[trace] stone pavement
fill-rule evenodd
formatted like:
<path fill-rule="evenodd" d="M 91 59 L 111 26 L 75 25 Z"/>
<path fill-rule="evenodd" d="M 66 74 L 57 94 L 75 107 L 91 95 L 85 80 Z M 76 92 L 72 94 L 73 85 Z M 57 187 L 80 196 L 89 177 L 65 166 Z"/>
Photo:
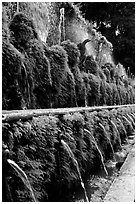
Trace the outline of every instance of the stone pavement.
<path fill-rule="evenodd" d="M 134 202 L 135 196 L 135 146 L 134 144 L 128 155 L 122 167 L 121 168 L 120 173 L 115 179 L 107 193 L 105 197 L 103 202 Z"/>

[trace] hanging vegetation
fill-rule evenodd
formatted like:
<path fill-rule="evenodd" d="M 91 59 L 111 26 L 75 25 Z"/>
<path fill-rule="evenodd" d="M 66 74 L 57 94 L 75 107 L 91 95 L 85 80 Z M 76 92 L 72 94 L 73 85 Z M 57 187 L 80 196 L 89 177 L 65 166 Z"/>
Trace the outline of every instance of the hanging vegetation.
<path fill-rule="evenodd" d="M 89 73 L 88 75 L 89 79 L 90 90 L 88 94 L 88 102 L 89 100 L 88 104 L 91 106 L 96 105 L 99 103 L 100 95 L 100 79 L 96 76 L 94 75 Z"/>
<path fill-rule="evenodd" d="M 62 42 L 61 44 L 67 53 L 68 57 L 68 64 L 72 72 L 74 71 L 72 70 L 76 68 L 75 67 L 79 62 L 80 53 L 78 49 L 77 45 L 69 40 Z"/>
<path fill-rule="evenodd" d="M 31 84 L 29 85 L 30 89 L 30 95 L 32 92 L 35 96 L 35 104 L 34 102 L 33 107 L 38 108 L 51 107 L 50 97 L 51 87 L 51 81 L 50 64 L 46 56 L 45 55 L 42 43 L 38 40 L 38 36 L 32 21 L 25 15 L 21 13 L 17 13 L 14 17 L 10 25 L 10 29 L 12 33 L 11 37 L 11 41 L 25 56 L 26 74 L 25 72 L 27 78 L 31 78 Z"/>
<path fill-rule="evenodd" d="M 85 72 L 87 72 L 88 74 L 88 72 L 92 74 L 97 75 L 98 71 L 98 67 L 97 63 L 93 58 L 92 56 L 87 56 L 85 59 L 84 64 L 84 68 Z"/>
<path fill-rule="evenodd" d="M 111 77 L 109 69 L 105 66 L 102 66 L 104 67 L 100 67 L 102 68 L 105 75 L 106 75 L 106 79 L 108 83 L 110 83 Z"/>
<path fill-rule="evenodd" d="M 76 44 L 71 42 L 68 40 L 63 42 L 61 43 L 63 44 L 61 44 L 66 51 L 68 56 L 68 64 L 74 76 L 75 82 L 76 99 L 78 107 L 79 106 L 85 106 L 85 90 L 86 88 L 83 80 L 82 75 L 78 66 L 79 62 L 80 53 Z"/>
<path fill-rule="evenodd" d="M 92 57 L 95 53 L 89 53 L 94 50 L 88 50 L 84 47 L 86 51 L 84 54 L 85 58 L 81 65 L 80 60 L 80 53 L 77 45 L 69 40 L 62 42 L 60 47 L 58 44 L 51 47 L 48 47 L 46 43 L 41 41 L 38 35 L 38 30 L 31 18 L 35 19 L 36 16 L 27 14 L 27 10 L 23 14 L 23 4 L 19 4 L 20 12 L 15 14 L 9 25 L 9 31 L 8 29 L 7 12 L 3 10 L 3 47 L 8 45 L 10 41 L 10 48 L 14 52 L 18 54 L 21 61 L 18 69 L 21 74 L 17 74 L 20 79 L 15 79 L 14 90 L 10 90 L 13 86 L 6 85 L 7 77 L 5 72 L 7 68 L 4 67 L 11 63 L 6 56 L 7 48 L 3 48 L 3 109 L 41 108 L 58 107 L 68 107 L 92 105 L 102 105 L 125 104 L 134 103 L 134 87 L 128 84 L 125 78 L 122 78 L 120 73 L 123 73 L 123 67 L 119 66 L 116 70 L 112 63 L 105 63 L 103 69 L 99 66 L 99 62 Z M 53 4 L 47 4 L 46 10 L 53 10 L 54 6 L 58 9 L 62 6 L 68 6 L 73 8 L 72 11 L 76 12 L 74 8 L 71 4 L 59 4 L 57 7 Z M 86 33 L 86 23 L 81 19 L 79 15 L 75 15 L 78 17 L 77 24 L 82 20 L 81 26 L 84 26 L 82 32 Z M 26 9 L 31 8 L 31 11 L 38 6 L 29 3 Z M 97 42 L 95 44 L 102 39 L 101 34 L 95 33 Z M 14 98 L 16 102 L 19 100 L 18 108 L 13 106 L 13 98 Z M 6 92 L 11 92 L 13 96 L 14 94 L 19 96 L 17 100 L 17 96 L 13 97 L 9 94 Z M 80 43 L 85 43 L 91 41 L 88 38 Z M 93 33 L 92 35 L 92 42 L 94 38 Z M 12 105 L 8 105 L 9 102 Z"/>
<path fill-rule="evenodd" d="M 91 112 L 67 114 L 58 116 L 46 116 L 34 117 L 32 120 L 3 123 L 3 143 L 9 151 L 9 158 L 17 163 L 20 168 L 24 171 L 28 177 L 30 183 L 33 190 L 36 201 L 43 202 L 50 201 L 54 202 L 61 201 L 69 201 L 74 195 L 75 188 L 81 185 L 75 161 L 77 161 L 80 174 L 83 181 L 87 176 L 91 176 L 101 168 L 105 171 L 105 162 L 110 159 L 113 159 L 114 153 L 121 150 L 122 144 L 126 142 L 127 136 L 133 132 L 132 120 L 126 116 L 134 113 L 134 108 L 120 108 L 109 111 L 107 110 L 96 112 L 97 111 Z M 12 169 L 8 167 L 9 170 L 7 179 L 10 190 L 12 201 L 24 202 L 26 201 L 31 202 L 32 198 L 25 187 L 17 174 Z M 67 143 L 68 149 L 63 146 Z M 4 191 L 5 195 L 8 191 Z"/>
<path fill-rule="evenodd" d="M 31 104 L 33 100 L 33 92 L 32 94 L 30 90 L 34 87 L 31 87 L 32 82 L 31 77 L 29 78 L 26 71 L 27 67 L 25 65 L 25 57 L 11 44 L 3 43 L 3 51 L 2 55 L 3 59 L 3 70 L 2 75 L 3 87 L 2 85 L 3 93 L 3 108 L 6 109 L 22 109 L 26 107 L 31 107 Z"/>
<path fill-rule="evenodd" d="M 38 35 L 36 31 L 35 26 L 32 20 L 27 17 L 27 16 L 22 13 L 17 13 L 13 18 L 10 24 L 9 28 L 11 32 L 11 41 L 14 46 L 18 49 L 25 48 L 26 43 L 32 39 L 38 39 Z"/>
<path fill-rule="evenodd" d="M 44 48 L 42 43 L 36 39 L 35 40 L 31 40 L 27 42 L 25 52 L 27 67 L 29 68 L 29 72 L 30 72 L 33 79 L 33 83 L 34 89 L 33 91 L 35 95 L 36 101 L 36 107 L 38 108 L 42 108 L 47 107 L 47 108 L 51 107 L 51 94 L 52 81 L 51 76 L 50 63 L 48 59 L 45 55 Z"/>

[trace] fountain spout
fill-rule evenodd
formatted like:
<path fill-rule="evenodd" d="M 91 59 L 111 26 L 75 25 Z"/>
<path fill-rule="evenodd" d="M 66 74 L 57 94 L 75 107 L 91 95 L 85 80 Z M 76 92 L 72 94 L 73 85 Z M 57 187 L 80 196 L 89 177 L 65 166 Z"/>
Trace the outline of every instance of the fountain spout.
<path fill-rule="evenodd" d="M 115 157 L 114 154 L 115 156 L 113 146 L 109 137 L 107 134 L 107 133 L 104 126 L 100 123 L 99 124 L 99 125 L 102 129 L 110 145 L 114 159 L 115 161 Z"/>
<path fill-rule="evenodd" d="M 108 173 L 104 163 L 104 159 L 102 154 L 100 150 L 94 137 L 90 132 L 89 130 L 85 129 L 83 130 L 88 133 L 89 135 L 90 133 L 90 137 L 91 136 L 93 140 L 92 140 L 95 145 L 96 148 L 100 156 L 100 157 L 104 171 L 107 176 L 108 176 Z"/>
<path fill-rule="evenodd" d="M 13 168 L 18 174 L 27 188 L 29 189 L 34 202 L 36 202 L 36 198 L 35 197 L 32 189 L 29 181 L 27 176 L 23 170 L 13 161 L 9 159 L 7 159 L 7 162 L 12 166 L 10 167 L 14 167 Z"/>
<path fill-rule="evenodd" d="M 84 192 L 84 198 L 86 202 L 89 202 L 86 191 L 83 180 L 82 181 L 81 173 L 80 172 L 78 163 L 74 155 L 69 146 L 65 141 L 61 139 L 61 143 L 63 146 L 65 150 L 66 150 L 70 157 L 73 161 L 78 173 L 78 174 L 81 184 L 82 187 Z"/>

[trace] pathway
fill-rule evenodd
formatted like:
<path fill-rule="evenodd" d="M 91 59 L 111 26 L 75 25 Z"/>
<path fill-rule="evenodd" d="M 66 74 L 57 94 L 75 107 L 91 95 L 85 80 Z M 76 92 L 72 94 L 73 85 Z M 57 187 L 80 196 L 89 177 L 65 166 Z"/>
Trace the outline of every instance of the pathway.
<path fill-rule="evenodd" d="M 122 167 L 121 168 L 120 173 L 115 179 L 106 195 L 104 199 L 104 202 L 134 202 L 135 196 L 135 146 L 134 144 L 124 163 Z"/>

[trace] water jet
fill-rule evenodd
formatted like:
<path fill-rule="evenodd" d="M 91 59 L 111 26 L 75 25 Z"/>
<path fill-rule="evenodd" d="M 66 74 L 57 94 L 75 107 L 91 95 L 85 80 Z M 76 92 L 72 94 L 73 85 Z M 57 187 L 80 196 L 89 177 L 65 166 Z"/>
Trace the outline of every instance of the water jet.
<path fill-rule="evenodd" d="M 88 133 L 92 138 L 93 143 L 94 143 L 97 150 L 100 156 L 101 162 L 105 173 L 108 177 L 108 173 L 104 163 L 104 159 L 102 154 L 100 150 L 94 137 L 90 132 L 89 130 L 85 129 L 83 130 Z"/>
<path fill-rule="evenodd" d="M 109 137 L 107 134 L 107 133 L 104 126 L 100 123 L 99 122 L 99 126 L 102 128 L 105 135 L 110 145 L 112 151 L 113 157 L 114 155 L 114 151 L 113 146 Z M 115 161 L 115 156 L 114 159 Z"/>
<path fill-rule="evenodd" d="M 18 174 L 25 185 L 29 190 L 30 192 L 34 202 L 36 202 L 36 198 L 35 197 L 32 189 L 30 183 L 26 174 L 25 173 L 13 160 L 7 159 L 7 161 L 10 165 L 12 168 L 13 166 L 13 168 Z"/>
<path fill-rule="evenodd" d="M 63 146 L 65 150 L 66 150 L 70 157 L 72 159 L 75 166 L 77 170 L 78 174 L 81 184 L 82 187 L 84 192 L 84 200 L 87 202 L 89 202 L 86 191 L 83 180 L 82 179 L 79 167 L 78 163 L 74 155 L 69 146 L 65 141 L 61 139 L 61 143 Z"/>

